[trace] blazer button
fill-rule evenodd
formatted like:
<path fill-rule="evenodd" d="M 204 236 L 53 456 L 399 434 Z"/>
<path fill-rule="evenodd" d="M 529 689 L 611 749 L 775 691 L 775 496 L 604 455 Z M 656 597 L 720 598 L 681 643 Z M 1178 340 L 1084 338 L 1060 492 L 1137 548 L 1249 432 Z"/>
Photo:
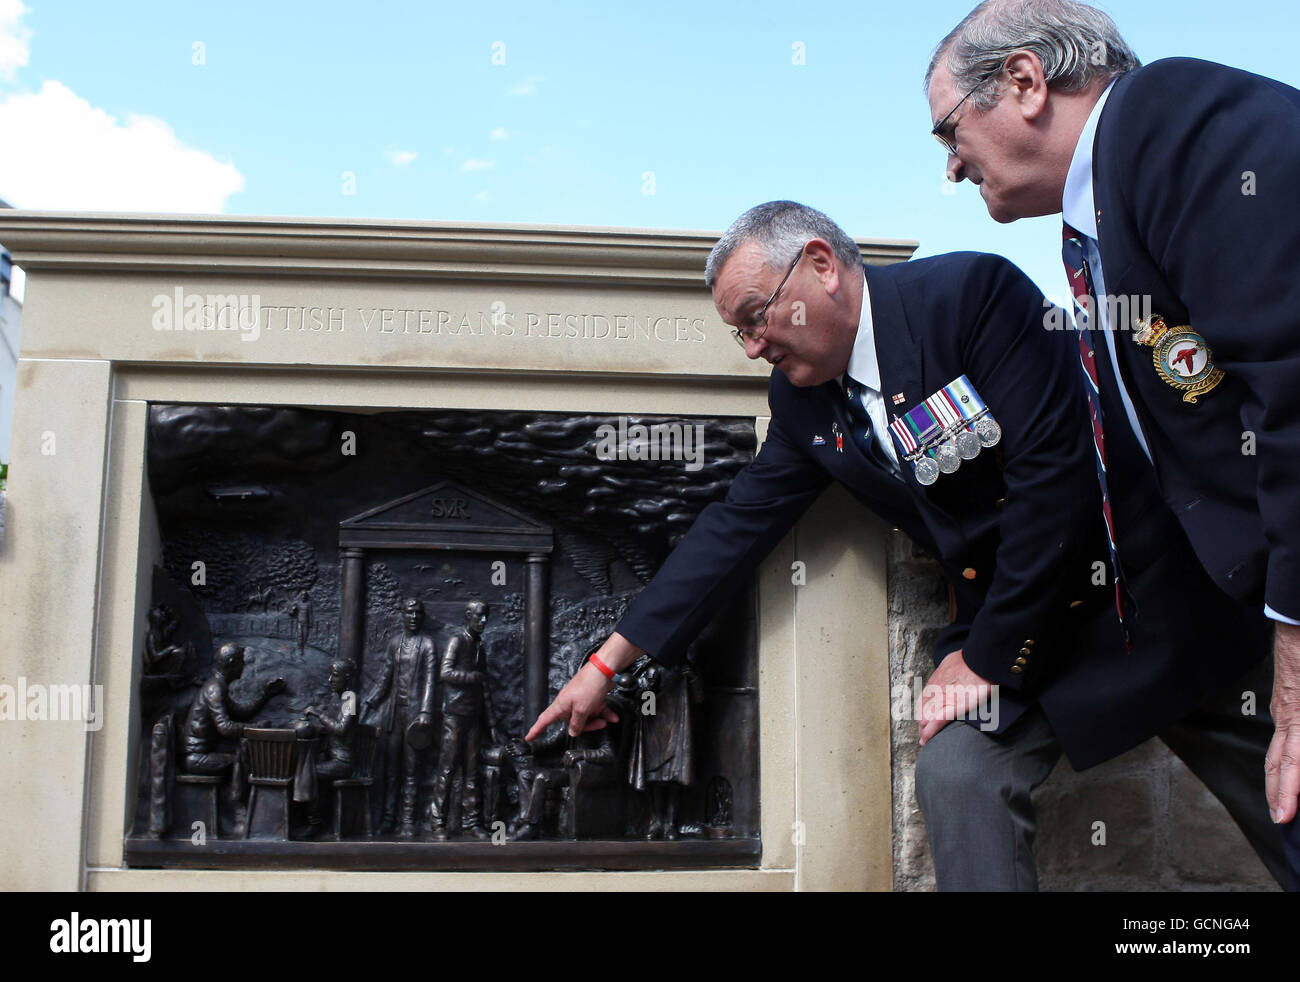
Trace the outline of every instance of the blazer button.
<path fill-rule="evenodd" d="M 1012 674 L 1020 674 L 1023 672 L 1023 668 L 1019 665 L 1013 665 L 1010 670 Z"/>
<path fill-rule="evenodd" d="M 1018 653 L 1022 656 L 1028 656 L 1033 653 L 1031 649 L 1027 647 L 1023 647 Z M 1023 663 L 1023 658 L 1019 660 Z"/>
<path fill-rule="evenodd" d="M 1022 657 L 1016 659 L 1016 664 L 1019 666 L 1026 666 L 1027 662 L 1026 658 Z"/>
<path fill-rule="evenodd" d="M 1080 600 L 1075 600 L 1077 601 L 1072 601 L 1069 606 L 1071 610 L 1082 606 L 1084 602 Z"/>
<path fill-rule="evenodd" d="M 969 581 L 976 579 L 977 575 L 977 571 L 973 568 L 966 568 L 962 574 L 963 578 Z"/>
<path fill-rule="evenodd" d="M 1024 646 L 1032 648 L 1037 642 L 1033 639 L 1028 639 L 1024 641 Z"/>

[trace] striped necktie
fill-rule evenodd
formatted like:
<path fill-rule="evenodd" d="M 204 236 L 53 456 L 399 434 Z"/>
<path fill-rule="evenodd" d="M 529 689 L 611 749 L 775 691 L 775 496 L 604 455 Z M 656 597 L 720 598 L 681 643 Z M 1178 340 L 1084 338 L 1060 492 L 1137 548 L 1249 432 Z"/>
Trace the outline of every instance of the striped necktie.
<path fill-rule="evenodd" d="M 1102 497 L 1102 507 L 1108 542 L 1115 592 L 1115 605 L 1126 644 L 1131 651 L 1132 643 L 1126 618 L 1129 605 L 1117 548 L 1115 530 L 1107 479 L 1105 442 L 1096 357 L 1092 334 L 1094 324 L 1092 319 L 1097 302 L 1082 235 L 1066 223 L 1063 232 L 1063 259 L 1075 304 L 1079 355 L 1084 375 L 1094 443 L 1096 470 Z"/>

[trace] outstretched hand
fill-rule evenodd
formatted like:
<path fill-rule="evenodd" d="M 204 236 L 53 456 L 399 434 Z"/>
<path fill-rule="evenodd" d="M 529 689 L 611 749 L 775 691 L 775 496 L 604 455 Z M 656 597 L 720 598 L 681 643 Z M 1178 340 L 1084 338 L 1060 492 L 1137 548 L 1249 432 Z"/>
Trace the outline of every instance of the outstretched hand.
<path fill-rule="evenodd" d="M 602 729 L 611 723 L 620 721 L 618 715 L 606 706 L 606 695 L 613 684 L 591 663 L 587 661 L 557 695 L 555 700 L 541 714 L 523 739 L 531 742 L 541 735 L 550 724 L 560 719 L 568 720 L 568 729 L 571 736 Z"/>

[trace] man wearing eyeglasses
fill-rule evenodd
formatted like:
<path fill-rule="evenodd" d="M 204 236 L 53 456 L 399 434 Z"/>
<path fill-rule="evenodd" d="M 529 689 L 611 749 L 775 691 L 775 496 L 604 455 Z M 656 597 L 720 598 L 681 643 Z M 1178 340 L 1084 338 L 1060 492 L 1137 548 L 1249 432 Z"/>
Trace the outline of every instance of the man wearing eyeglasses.
<path fill-rule="evenodd" d="M 1300 828 L 1294 820 L 1300 781 L 1300 275 L 1300 91 L 1273 80 L 1204 61 L 1171 58 L 1143 67 L 1106 14 L 1071 0 L 991 0 L 978 6 L 937 48 L 926 79 L 932 120 L 948 155 L 949 179 L 975 183 L 996 222 L 1063 213 L 1066 272 L 1080 312 L 1079 355 L 1088 378 L 1097 435 L 1121 466 L 1098 469 L 1112 507 L 1115 554 L 1124 573 L 1155 561 L 1170 540 L 1187 541 L 1216 589 L 1237 601 L 1243 621 L 1265 623 L 1267 636 L 1262 646 L 1240 642 L 1221 652 L 1224 663 L 1258 663 L 1261 682 L 1245 686 L 1273 713 L 1259 712 L 1272 741 L 1237 743 L 1257 750 L 1271 818 L 1281 825 L 1292 875 L 1300 871 Z M 1124 618 L 1128 625 L 1154 619 L 1139 603 Z M 1225 800 L 1231 810 L 1265 806 Z"/>
<path fill-rule="evenodd" d="M 1134 672 L 1113 607 L 1113 592 L 1093 583 L 1094 564 L 1107 554 L 1081 384 L 1067 334 L 1045 331 L 1042 295 L 1022 273 L 1002 258 L 966 252 L 882 268 L 864 267 L 854 241 L 821 213 L 792 202 L 771 202 L 742 215 L 712 251 L 706 270 L 716 308 L 751 358 L 763 358 L 776 368 L 769 389 L 772 421 L 760 454 L 735 480 L 726 501 L 706 509 L 606 642 L 565 687 L 526 736 L 534 738 L 556 719 L 568 718 L 572 733 L 602 727 L 617 717 L 604 704 L 613 676 L 644 653 L 672 665 L 719 606 L 832 480 L 840 482 L 867 506 L 937 557 L 952 587 L 955 621 L 940 634 L 928 690 L 941 698 L 922 723 L 917 782 L 941 889 L 1034 889 L 1035 883 L 1031 787 L 1007 772 L 1008 746 L 1022 747 L 1045 777 L 1063 749 L 1081 767 L 1120 753 L 1154 734 L 1165 702 L 1149 698 L 1167 689 L 1186 702 L 1205 681 L 1194 673 L 1168 678 L 1164 669 L 1186 645 L 1213 652 L 1229 638 L 1214 626 L 1185 623 L 1150 640 L 1156 660 Z M 901 426 L 952 396 L 951 406 L 983 407 L 1001 428 L 941 468 Z M 962 710 L 961 697 L 987 693 L 996 684 L 997 725 L 944 725 Z M 1183 579 L 1176 563 L 1156 581 L 1143 579 L 1135 588 L 1171 616 L 1189 597 L 1164 596 L 1160 587 Z"/>

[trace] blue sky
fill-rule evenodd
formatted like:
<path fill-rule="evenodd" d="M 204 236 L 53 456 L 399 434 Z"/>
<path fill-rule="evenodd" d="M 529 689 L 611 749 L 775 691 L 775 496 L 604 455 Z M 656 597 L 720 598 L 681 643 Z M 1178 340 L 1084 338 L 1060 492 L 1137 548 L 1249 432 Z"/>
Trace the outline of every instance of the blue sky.
<path fill-rule="evenodd" d="M 0 0 L 0 38 L 18 39 L 26 60 L 0 44 L 0 195 L 17 206 L 574 224 L 720 230 L 752 203 L 779 197 L 800 199 L 824 210 L 855 235 L 920 240 L 919 256 L 973 248 L 1008 255 L 1053 296 L 1061 297 L 1057 218 L 998 227 L 968 184 L 944 194 L 943 153 L 930 135 L 921 79 L 932 46 L 969 10 L 973 0 L 902 3 L 592 3 L 246 2 Z M 1300 85 L 1295 5 L 1268 0 L 1248 4 L 1126 2 L 1104 4 L 1144 61 L 1183 54 L 1220 61 Z M 795 42 L 803 43 L 806 64 L 795 64 Z"/>

